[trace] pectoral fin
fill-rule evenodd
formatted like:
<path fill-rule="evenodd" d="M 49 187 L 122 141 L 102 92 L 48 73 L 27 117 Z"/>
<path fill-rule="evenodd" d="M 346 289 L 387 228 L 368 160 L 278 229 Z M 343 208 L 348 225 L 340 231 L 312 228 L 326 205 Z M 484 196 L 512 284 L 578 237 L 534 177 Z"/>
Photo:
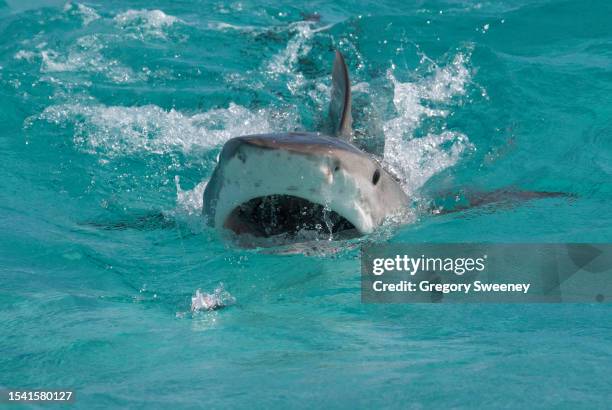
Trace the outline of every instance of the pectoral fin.
<path fill-rule="evenodd" d="M 495 206 L 494 209 L 511 207 L 523 202 L 540 199 L 553 198 L 566 198 L 571 199 L 576 198 L 576 195 L 570 193 L 549 191 L 528 191 L 512 188 L 507 188 L 488 192 L 467 192 L 439 195 L 434 202 L 431 211 L 435 214 L 446 214 L 464 211 L 476 208 L 483 208 L 489 206 Z"/>

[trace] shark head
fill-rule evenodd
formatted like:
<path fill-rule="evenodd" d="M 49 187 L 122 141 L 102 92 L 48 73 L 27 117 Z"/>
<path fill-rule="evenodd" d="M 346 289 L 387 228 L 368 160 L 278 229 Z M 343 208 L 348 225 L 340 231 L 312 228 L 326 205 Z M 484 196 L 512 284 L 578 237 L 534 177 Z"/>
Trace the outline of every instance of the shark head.
<path fill-rule="evenodd" d="M 299 132 L 240 136 L 229 140 L 222 149 L 216 168 L 204 192 L 203 213 L 210 225 L 232 231 L 238 234 L 249 234 L 259 237 L 267 237 L 283 234 L 294 234 L 304 230 L 324 231 L 332 234 L 349 232 L 366 235 L 383 223 L 386 217 L 407 207 L 408 199 L 397 181 L 382 166 L 380 161 L 372 155 L 361 150 L 351 143 L 351 97 L 347 66 L 341 54 L 337 51 L 332 74 L 332 97 L 329 111 L 333 135 Z"/>
<path fill-rule="evenodd" d="M 353 230 L 361 234 L 370 233 L 383 222 L 386 216 L 406 206 L 407 198 L 394 178 L 385 170 L 375 158 L 343 140 L 316 133 L 285 133 L 245 136 L 234 138 L 226 143 L 220 155 L 218 164 L 204 194 L 204 212 L 212 225 L 225 228 L 239 234 L 248 233 L 257 236 L 271 236 L 283 233 L 295 233 L 301 230 L 321 230 L 333 233 Z"/>

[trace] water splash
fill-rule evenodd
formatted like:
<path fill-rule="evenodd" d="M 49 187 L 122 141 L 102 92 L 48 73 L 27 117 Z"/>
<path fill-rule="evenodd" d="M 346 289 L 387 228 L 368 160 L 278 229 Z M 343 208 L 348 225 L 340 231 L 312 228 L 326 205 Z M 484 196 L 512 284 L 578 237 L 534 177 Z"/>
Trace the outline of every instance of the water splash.
<path fill-rule="evenodd" d="M 306 55 L 310 51 L 312 47 L 309 42 L 315 32 L 312 28 L 313 22 L 303 21 L 291 24 L 288 29 L 293 36 L 288 42 L 285 48 L 271 59 L 267 66 L 269 73 L 274 75 L 294 73 L 296 64 L 299 57 Z"/>
<path fill-rule="evenodd" d="M 167 110 L 154 105 L 135 107 L 92 105 L 88 102 L 81 104 L 59 104 L 48 107 L 38 116 L 27 121 L 31 123 L 41 120 L 65 127 L 69 125 L 73 127 L 73 138 L 75 143 L 87 152 L 104 154 L 109 157 L 122 156 L 144 151 L 155 154 L 161 154 L 178 151 L 187 154 L 194 149 L 210 149 L 223 143 L 232 137 L 247 134 L 270 132 L 281 129 L 290 129 L 297 122 L 295 114 L 290 111 L 280 111 L 270 108 L 257 109 L 253 111 L 231 102 L 228 108 L 215 109 L 202 113 L 191 115 L 185 114 L 173 109 Z"/>
<path fill-rule="evenodd" d="M 223 283 L 219 284 L 212 294 L 204 293 L 197 289 L 194 296 L 191 299 L 191 312 L 206 311 L 210 311 L 215 310 L 235 304 L 236 298 L 224 289 Z"/>
<path fill-rule="evenodd" d="M 253 34 L 265 31 L 267 29 L 249 25 L 238 25 L 225 22 L 221 21 L 212 21 L 207 23 L 208 29 L 216 31 L 236 31 L 246 33 L 253 33 Z"/>
<path fill-rule="evenodd" d="M 182 22 L 179 18 L 169 15 L 158 9 L 152 10 L 134 10 L 130 9 L 115 16 L 114 20 L 118 27 L 128 32 L 134 37 L 141 39 L 152 37 L 166 39 L 166 30 L 175 24 Z"/>
<path fill-rule="evenodd" d="M 311 41 L 316 33 L 326 30 L 330 26 L 314 28 L 316 22 L 310 21 L 299 21 L 291 24 L 285 29 L 289 31 L 291 37 L 284 49 L 270 59 L 265 68 L 265 71 L 270 78 L 277 78 L 282 75 L 287 77 L 287 89 L 294 95 L 303 88 L 306 83 L 304 75 L 297 70 L 297 64 L 300 58 L 304 57 L 309 54 L 312 49 Z"/>
<path fill-rule="evenodd" d="M 92 22 L 101 18 L 99 14 L 96 11 L 96 10 L 83 4 L 70 2 L 67 2 L 65 5 L 63 10 L 70 15 L 79 17 L 82 21 L 84 26 L 88 25 Z"/>
<path fill-rule="evenodd" d="M 14 57 L 18 60 L 24 60 L 33 64 L 37 59 L 40 63 L 40 73 L 55 73 L 62 72 L 100 74 L 117 84 L 145 81 L 151 73 L 146 68 L 137 72 L 117 59 L 105 56 L 107 48 L 112 48 L 112 43 L 127 37 L 141 40 L 148 37 L 165 38 L 167 29 L 182 20 L 166 14 L 160 10 L 129 10 L 115 16 L 112 21 L 122 30 L 111 34 L 96 33 L 78 37 L 76 41 L 68 44 L 64 47 L 59 46 L 51 48 L 44 42 L 38 45 L 35 50 L 19 50 Z M 77 3 L 68 2 L 64 7 L 64 12 L 70 16 L 75 16 L 81 19 L 84 27 L 97 20 L 105 20 L 93 8 Z"/>
<path fill-rule="evenodd" d="M 14 58 L 17 60 L 24 60 L 31 63 L 36 57 L 37 53 L 31 51 L 25 50 L 19 50 L 14 54 Z"/>
<path fill-rule="evenodd" d="M 415 138 L 414 134 L 425 118 L 446 118 L 449 113 L 448 105 L 457 97 L 465 94 L 467 85 L 470 80 L 470 74 L 467 68 L 468 56 L 459 52 L 448 66 L 440 67 L 434 64 L 432 75 L 415 82 L 400 82 L 396 78 L 392 69 L 387 72 L 387 79 L 393 86 L 393 103 L 396 113 L 394 117 L 384 122 L 383 127 L 385 139 L 384 162 L 389 169 L 399 177 L 407 194 L 412 195 L 433 175 L 456 164 L 465 150 L 474 149 L 467 136 L 461 132 L 445 130 L 443 125 L 441 132 L 429 132 L 423 137 Z"/>
<path fill-rule="evenodd" d="M 203 196 L 204 192 L 209 180 L 205 180 L 196 185 L 192 190 L 183 190 L 180 185 L 180 178 L 177 174 L 175 177 L 175 183 L 177 191 L 177 210 L 190 216 L 196 215 L 201 216 L 203 204 Z"/>
<path fill-rule="evenodd" d="M 99 35 L 94 34 L 81 37 L 64 52 L 57 51 L 49 48 L 40 50 L 41 67 L 40 71 L 44 73 L 67 72 L 78 72 L 95 73 L 103 75 L 113 82 L 118 83 L 129 83 L 137 80 L 142 79 L 142 73 L 135 74 L 132 69 L 124 65 L 115 59 L 109 59 L 103 55 L 103 51 L 106 47 L 105 43 L 100 39 Z M 26 51 L 23 51 L 14 57 L 25 58 L 29 61 L 33 56 Z"/>

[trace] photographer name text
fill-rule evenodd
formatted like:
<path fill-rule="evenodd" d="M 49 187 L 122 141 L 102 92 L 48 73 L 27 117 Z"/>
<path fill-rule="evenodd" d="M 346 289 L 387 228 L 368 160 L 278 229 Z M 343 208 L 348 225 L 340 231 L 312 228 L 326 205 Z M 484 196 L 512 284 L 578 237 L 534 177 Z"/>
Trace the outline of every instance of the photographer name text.
<path fill-rule="evenodd" d="M 420 273 L 447 273 L 462 276 L 466 273 L 480 273 L 486 270 L 487 254 L 479 257 L 453 258 L 427 257 L 423 255 L 416 257 L 412 257 L 408 255 L 397 255 L 393 258 L 377 258 L 372 260 L 372 268 L 371 272 L 376 278 L 387 272 L 403 273 L 413 277 Z M 485 283 L 479 280 L 465 283 L 443 283 L 431 280 L 402 280 L 391 283 L 376 279 L 372 284 L 372 290 L 376 292 L 435 292 L 447 294 L 452 293 L 489 292 L 519 292 L 528 294 L 531 283 Z"/>

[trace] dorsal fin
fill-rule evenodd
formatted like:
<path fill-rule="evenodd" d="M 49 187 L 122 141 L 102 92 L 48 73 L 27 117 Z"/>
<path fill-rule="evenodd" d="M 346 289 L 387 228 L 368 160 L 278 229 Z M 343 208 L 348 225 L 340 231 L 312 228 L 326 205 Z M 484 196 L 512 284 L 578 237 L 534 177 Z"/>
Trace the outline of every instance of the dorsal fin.
<path fill-rule="evenodd" d="M 350 81 L 347 67 L 343 55 L 338 51 L 336 51 L 332 74 L 332 84 L 330 108 L 329 113 L 331 121 L 333 133 L 334 135 L 345 139 L 350 140 L 352 132 L 351 97 Z"/>

